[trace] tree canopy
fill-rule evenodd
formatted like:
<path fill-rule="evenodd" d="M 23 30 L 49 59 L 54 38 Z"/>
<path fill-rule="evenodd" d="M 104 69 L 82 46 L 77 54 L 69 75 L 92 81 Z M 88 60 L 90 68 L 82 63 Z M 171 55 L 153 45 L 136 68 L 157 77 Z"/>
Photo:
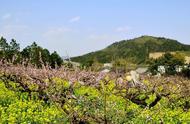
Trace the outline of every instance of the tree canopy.
<path fill-rule="evenodd" d="M 43 65 L 47 66 L 46 65 L 52 66 L 50 67 L 54 68 L 57 66 L 61 66 L 63 61 L 62 59 L 56 51 L 55 51 L 52 53 L 50 53 L 48 49 L 43 48 L 40 46 L 35 42 L 34 42 L 29 46 L 26 47 L 22 50 L 20 50 L 20 44 L 14 39 L 13 38 L 9 44 L 6 39 L 2 37 L 0 39 L 0 59 L 4 61 L 7 61 L 11 63 L 16 64 L 20 63 L 21 64 L 25 64 L 26 66 L 29 64 L 31 64 L 39 68 L 43 66 Z"/>

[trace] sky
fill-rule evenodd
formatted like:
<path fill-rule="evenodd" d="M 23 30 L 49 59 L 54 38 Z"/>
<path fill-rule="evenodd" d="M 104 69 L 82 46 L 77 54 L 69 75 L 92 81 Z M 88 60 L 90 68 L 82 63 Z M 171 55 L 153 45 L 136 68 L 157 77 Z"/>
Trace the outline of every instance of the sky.
<path fill-rule="evenodd" d="M 29 45 L 34 41 L 42 47 L 47 48 L 51 51 L 57 51 L 62 56 L 76 56 L 101 49 L 117 41 L 139 37 L 143 35 L 148 35 L 175 39 L 185 44 L 190 44 L 190 0 L 0 0 L 0 36 L 5 37 L 9 42 L 13 37 L 21 45 L 21 49 Z"/>

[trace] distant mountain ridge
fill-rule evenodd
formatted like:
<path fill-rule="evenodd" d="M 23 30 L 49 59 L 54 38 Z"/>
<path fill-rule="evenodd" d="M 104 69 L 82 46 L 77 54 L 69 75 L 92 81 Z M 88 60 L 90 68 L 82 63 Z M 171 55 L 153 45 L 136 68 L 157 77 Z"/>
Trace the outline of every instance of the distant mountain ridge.
<path fill-rule="evenodd" d="M 113 60 L 120 58 L 126 59 L 134 63 L 139 63 L 137 64 L 144 63 L 148 58 L 150 53 L 155 52 L 166 52 L 185 51 L 190 51 L 190 45 L 183 44 L 175 40 L 162 37 L 144 36 L 142 36 L 140 37 L 128 40 L 124 40 L 117 42 L 114 43 L 104 49 L 94 52 L 89 53 L 81 56 L 71 58 L 72 61 L 79 62 L 83 64 L 85 64 L 91 62 L 95 60 L 101 63 L 111 62 Z"/>

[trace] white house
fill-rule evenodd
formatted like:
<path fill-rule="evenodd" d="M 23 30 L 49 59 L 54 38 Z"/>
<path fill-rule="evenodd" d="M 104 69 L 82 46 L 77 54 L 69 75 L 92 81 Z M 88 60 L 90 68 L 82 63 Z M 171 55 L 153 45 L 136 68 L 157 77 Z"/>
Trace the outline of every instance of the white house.
<path fill-rule="evenodd" d="M 166 69 L 165 66 L 158 66 L 158 72 L 160 72 L 162 74 L 166 73 Z"/>

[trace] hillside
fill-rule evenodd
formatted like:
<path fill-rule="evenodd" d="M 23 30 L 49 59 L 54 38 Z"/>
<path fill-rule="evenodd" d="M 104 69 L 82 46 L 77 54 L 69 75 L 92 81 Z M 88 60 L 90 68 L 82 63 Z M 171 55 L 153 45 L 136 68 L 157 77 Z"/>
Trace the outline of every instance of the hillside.
<path fill-rule="evenodd" d="M 139 64 L 142 63 L 144 63 L 149 56 L 149 53 L 156 52 L 164 52 L 183 51 L 190 51 L 190 45 L 186 45 L 181 43 L 176 40 L 160 37 L 146 36 L 142 36 L 134 39 L 126 40 L 125 40 L 118 42 L 116 42 L 102 50 L 101 50 L 94 52 L 89 53 L 82 56 L 74 57 L 73 56 L 72 61 L 79 62 L 83 64 L 88 64 L 96 60 L 101 63 L 111 62 L 111 61 L 116 59 L 118 58 L 122 58 L 126 59 L 131 62 Z"/>

